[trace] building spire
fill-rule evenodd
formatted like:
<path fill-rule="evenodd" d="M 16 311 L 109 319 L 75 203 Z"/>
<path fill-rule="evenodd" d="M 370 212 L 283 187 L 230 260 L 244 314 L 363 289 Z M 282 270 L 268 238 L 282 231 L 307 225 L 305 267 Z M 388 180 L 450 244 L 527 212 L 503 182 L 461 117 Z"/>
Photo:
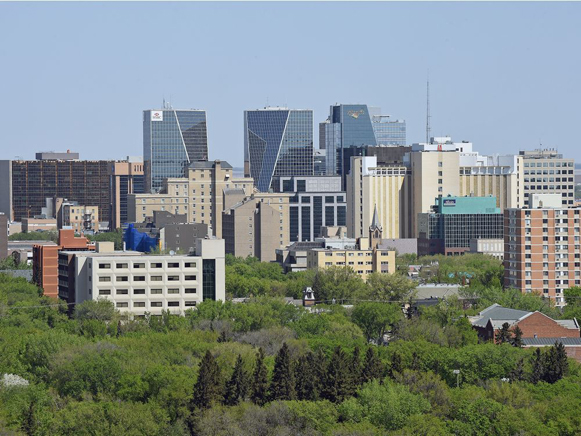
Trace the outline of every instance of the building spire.
<path fill-rule="evenodd" d="M 376 229 L 378 229 L 382 230 L 381 225 L 379 221 L 378 211 L 377 206 L 377 204 L 375 204 L 374 212 L 372 220 L 370 227 L 371 232 L 372 231 Z"/>

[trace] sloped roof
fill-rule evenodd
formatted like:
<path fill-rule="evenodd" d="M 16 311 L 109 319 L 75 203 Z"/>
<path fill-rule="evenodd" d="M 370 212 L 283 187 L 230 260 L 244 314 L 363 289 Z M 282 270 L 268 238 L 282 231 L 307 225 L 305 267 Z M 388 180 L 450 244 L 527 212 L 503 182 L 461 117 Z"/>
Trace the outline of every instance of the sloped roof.
<path fill-rule="evenodd" d="M 484 328 L 491 319 L 495 328 L 497 324 L 501 327 L 506 322 L 510 325 L 531 314 L 531 312 L 513 309 L 503 307 L 497 304 L 495 304 L 480 312 L 479 316 L 481 316 L 471 323 L 475 326 Z"/>
<path fill-rule="evenodd" d="M 559 342 L 566 346 L 581 346 L 581 337 L 570 338 L 567 337 L 563 338 L 522 338 L 522 341 L 525 346 L 551 346 L 555 344 L 555 342 Z"/>

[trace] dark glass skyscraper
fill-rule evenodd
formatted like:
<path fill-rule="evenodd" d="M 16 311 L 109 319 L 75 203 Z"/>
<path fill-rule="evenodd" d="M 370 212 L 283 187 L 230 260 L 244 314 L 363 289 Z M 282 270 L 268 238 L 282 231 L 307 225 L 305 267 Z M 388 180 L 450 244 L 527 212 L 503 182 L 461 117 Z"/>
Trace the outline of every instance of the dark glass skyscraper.
<path fill-rule="evenodd" d="M 208 148 L 206 118 L 206 112 L 202 110 L 184 110 L 165 109 L 161 110 L 148 110 L 144 111 L 143 125 L 144 159 L 146 182 L 146 191 L 159 192 L 164 178 L 187 177 L 186 170 L 192 162 L 208 160 Z"/>
<path fill-rule="evenodd" d="M 266 108 L 258 110 L 248 110 L 244 112 L 245 135 L 245 174 L 254 178 L 254 184 L 261 192 L 267 192 L 276 186 L 276 182 L 280 176 L 307 175 L 313 175 L 313 110 L 291 110 L 283 108 Z"/>

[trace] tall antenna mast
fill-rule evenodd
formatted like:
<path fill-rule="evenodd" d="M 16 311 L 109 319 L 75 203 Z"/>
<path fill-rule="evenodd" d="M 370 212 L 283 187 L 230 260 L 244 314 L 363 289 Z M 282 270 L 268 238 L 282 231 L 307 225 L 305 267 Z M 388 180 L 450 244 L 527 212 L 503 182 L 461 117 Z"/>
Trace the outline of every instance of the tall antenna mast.
<path fill-rule="evenodd" d="M 430 139 L 431 128 L 430 127 L 430 117 L 431 119 L 430 110 L 430 103 L 429 80 L 429 76 L 428 74 L 427 87 L 427 102 L 426 123 L 426 143 L 429 143 Z"/>

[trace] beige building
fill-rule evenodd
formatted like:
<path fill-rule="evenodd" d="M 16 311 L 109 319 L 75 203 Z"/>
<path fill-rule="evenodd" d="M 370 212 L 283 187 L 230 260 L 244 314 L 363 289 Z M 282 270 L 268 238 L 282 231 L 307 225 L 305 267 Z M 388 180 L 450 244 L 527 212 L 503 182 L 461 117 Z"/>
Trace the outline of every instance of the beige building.
<path fill-rule="evenodd" d="M 376 157 L 351 157 L 351 171 L 347 177 L 347 225 L 349 237 L 363 237 L 367 232 L 372 219 L 374 208 L 377 207 L 385 237 L 392 239 L 402 238 L 413 233 L 411 225 L 411 177 L 409 169 L 403 166 L 396 166 L 378 167 Z"/>
<path fill-rule="evenodd" d="M 117 161 L 112 163 L 111 172 L 111 200 L 112 204 L 111 213 L 111 222 L 110 229 L 120 228 L 124 223 L 128 222 L 127 196 L 136 192 L 143 192 L 145 179 L 144 172 L 144 165 L 141 157 L 137 158 L 128 156 L 126 161 Z"/>
<path fill-rule="evenodd" d="M 99 232 L 99 210 L 98 206 L 91 206 L 79 205 L 71 203 L 63 203 L 60 210 L 59 215 L 60 215 L 58 220 L 61 228 L 66 227 L 70 227 L 77 233 L 81 233 L 85 231 Z"/>
<path fill-rule="evenodd" d="M 226 162 L 217 160 L 212 162 L 195 162 L 190 165 L 187 178 L 172 178 L 166 179 L 161 193 L 149 194 L 134 194 L 128 196 L 128 222 L 142 222 L 155 211 L 166 211 L 177 214 L 186 214 L 190 223 L 202 223 L 210 225 L 214 235 L 221 238 L 223 202 L 223 191 L 229 189 L 241 189 L 247 196 L 253 192 L 253 178 L 234 178 L 232 166 Z"/>
<path fill-rule="evenodd" d="M 276 260 L 276 250 L 289 244 L 289 200 L 294 194 L 276 193 L 255 193 L 233 205 L 222 213 L 222 236 L 225 241 L 227 253 L 240 257 L 252 256 L 268 262 Z M 232 191 L 234 198 L 239 199 L 240 192 Z M 229 195 L 224 195 L 226 204 L 230 204 Z"/>

